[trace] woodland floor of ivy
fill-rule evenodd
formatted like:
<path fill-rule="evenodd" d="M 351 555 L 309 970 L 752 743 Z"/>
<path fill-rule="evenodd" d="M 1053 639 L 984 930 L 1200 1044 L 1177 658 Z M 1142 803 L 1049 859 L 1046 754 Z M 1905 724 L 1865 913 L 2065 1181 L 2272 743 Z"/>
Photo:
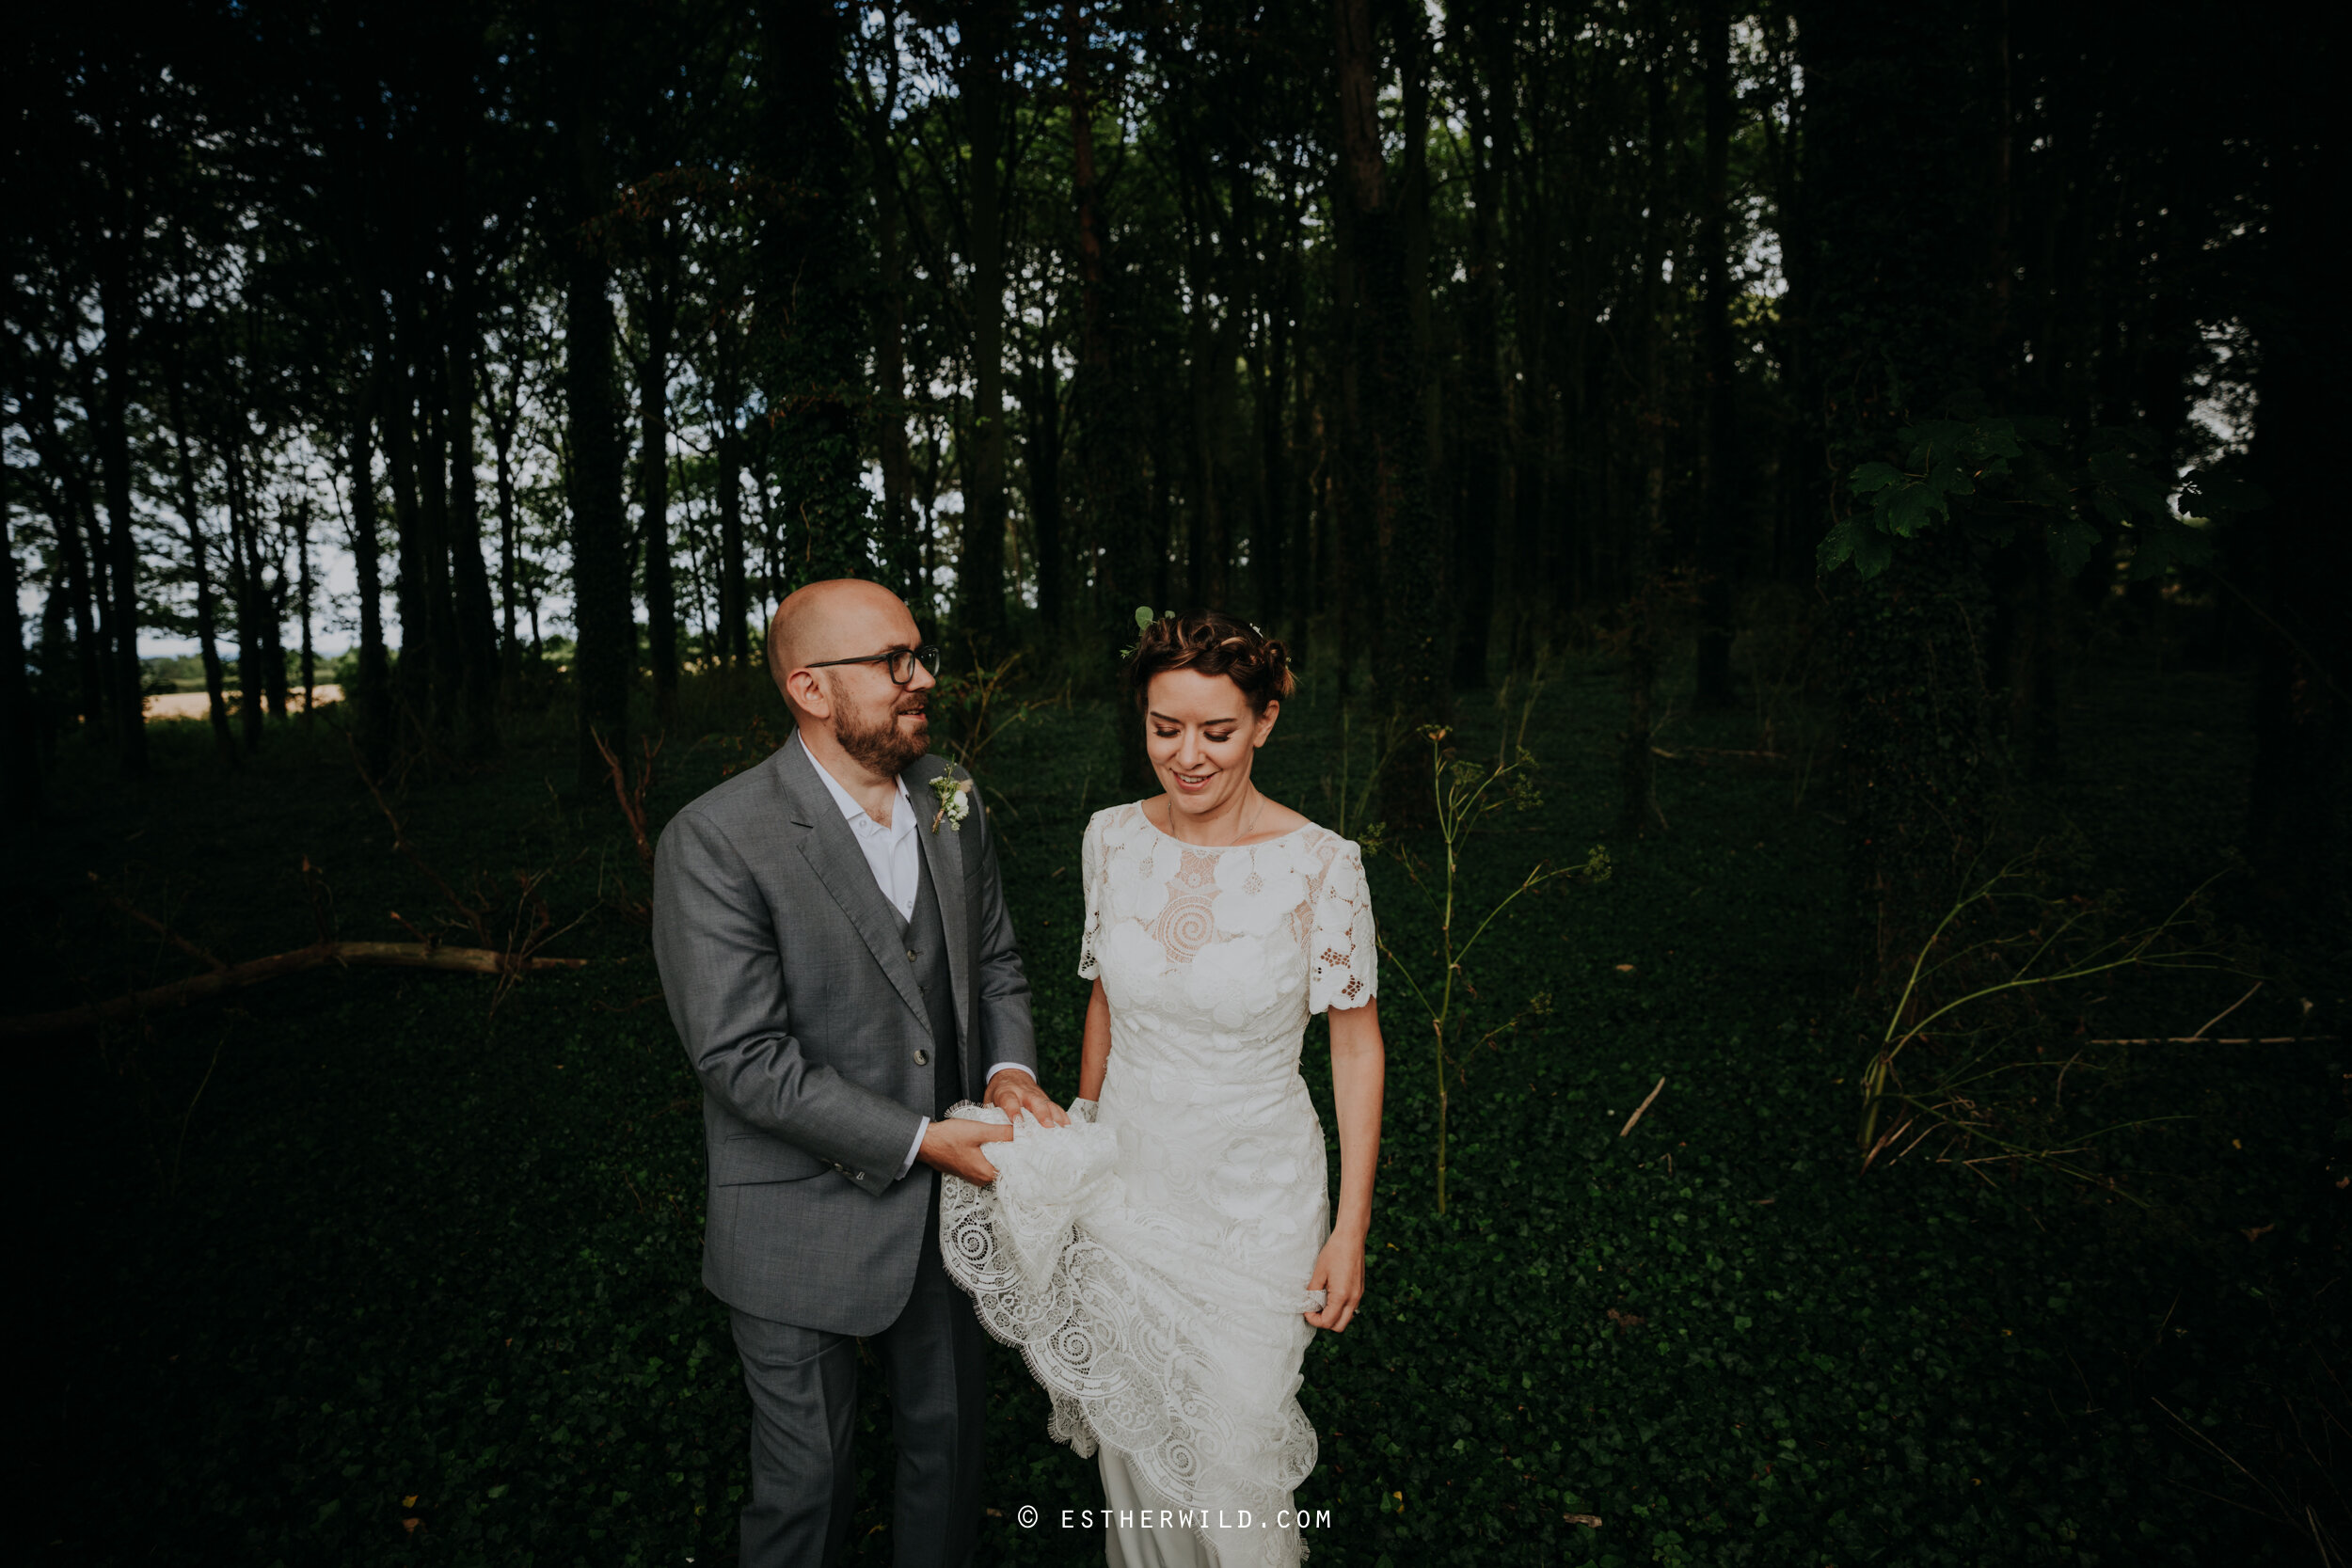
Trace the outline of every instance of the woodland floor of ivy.
<path fill-rule="evenodd" d="M 1856 1176 L 1850 1077 L 1861 1055 L 1833 941 L 1837 833 L 1821 784 L 1696 750 L 1753 748 L 1753 719 L 1679 720 L 1661 738 L 1662 839 L 1613 837 L 1618 689 L 1598 664 L 1554 682 L 1534 710 L 1548 803 L 1477 841 L 1471 892 L 1484 900 L 1534 861 L 1610 844 L 1613 880 L 1549 891 L 1502 921 L 1470 968 L 1490 1024 L 1547 990 L 1549 1020 L 1476 1057 L 1454 1096 L 1451 1207 L 1432 1211 L 1433 1068 L 1406 988 L 1383 970 L 1391 1084 L 1367 1307 L 1354 1330 L 1311 1347 L 1303 1398 L 1323 1447 L 1298 1504 L 1330 1515 L 1311 1536 L 1317 1568 L 1437 1563 L 1941 1564 L 2314 1561 L 2287 1515 L 2341 1520 L 2344 1325 L 2347 1053 L 2341 1044 L 2150 1052 L 2106 1089 L 2116 1116 L 2179 1114 L 2115 1156 L 2149 1208 L 2043 1177 L 1911 1162 Z M 417 768 L 400 803 L 423 859 L 507 897 L 514 871 L 555 867 L 545 891 L 584 971 L 529 978 L 490 1016 L 486 979 L 381 972 L 306 974 L 97 1044 L 20 1046 L 14 1140 L 36 1239 L 16 1290 L 40 1305 L 19 1345 L 35 1543 L 56 1563 L 651 1565 L 731 1560 L 746 1411 L 722 1311 L 697 1283 L 703 1156 L 696 1091 L 662 1008 L 635 901 L 645 888 L 610 793 L 568 794 L 569 732 L 551 713 L 485 770 Z M 91 895 L 88 872 L 230 960 L 302 945 L 318 930 L 303 860 L 341 936 L 393 939 L 445 913 L 357 782 L 337 735 L 285 729 L 234 779 L 198 725 L 157 725 L 152 782 L 115 785 L 94 754 L 60 759 L 57 818 L 14 855 L 8 904 L 9 1011 L 63 1006 L 193 968 Z M 2069 697 L 2066 782 L 2019 802 L 2021 816 L 2079 830 L 2093 878 L 2156 908 L 2223 865 L 2246 786 L 2248 698 L 2233 678 L 2107 666 Z M 1080 824 L 1115 797 L 1110 708 L 1080 701 L 1008 731 L 987 761 L 1051 1088 L 1073 1092 Z M 1057 1517 L 1096 1498 L 1094 1469 L 1043 1438 L 1045 1405 L 1010 1353 L 995 1353 L 983 1561 L 1099 1562 L 1100 1543 Z M 2254 909 L 2268 984 L 2236 1022 L 2342 1034 L 2342 930 Z M 704 683 L 693 706 L 712 733 L 661 752 L 656 823 L 760 748 L 745 728 L 775 700 Z M 1294 705 L 1265 758 L 1269 790 L 1328 821 L 1339 724 L 1328 698 Z M 2211 975 L 2184 990 L 2118 983 L 2101 1029 L 2184 1035 L 2242 987 Z M 888 1423 L 869 1380 L 856 1561 L 887 1561 Z M 1405 950 L 1425 949 L 1432 927 L 1393 860 L 1373 872 L 1383 927 Z M 1493 746 L 1495 705 L 1464 695 L 1469 749 Z M 1629 1137 L 1618 1128 L 1660 1075 L 1667 1085 Z M 1307 1074 L 1327 1110 L 1327 1069 L 1311 1035 Z"/>

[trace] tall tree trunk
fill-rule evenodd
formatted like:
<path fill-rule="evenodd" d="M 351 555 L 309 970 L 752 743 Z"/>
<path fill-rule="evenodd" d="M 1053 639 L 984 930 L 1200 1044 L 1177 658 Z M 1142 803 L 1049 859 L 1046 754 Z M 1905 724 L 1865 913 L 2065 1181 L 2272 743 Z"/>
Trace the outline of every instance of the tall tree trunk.
<path fill-rule="evenodd" d="M 141 669 L 138 652 L 138 556 L 132 502 L 132 452 L 126 422 L 135 308 L 131 293 L 128 249 L 132 244 L 126 211 L 101 245 L 102 378 L 96 429 L 108 523 L 107 560 L 111 592 L 111 710 L 116 735 L 118 765 L 126 778 L 142 778 L 148 767 Z"/>
<path fill-rule="evenodd" d="M 430 718 L 436 731 L 450 732 L 458 716 L 464 674 L 451 565 L 453 532 L 449 481 L 455 456 L 447 394 L 449 380 L 446 343 L 427 311 L 421 308 L 416 313 L 413 364 L 421 449 L 418 460 L 421 539 L 417 556 L 421 565 L 426 630 L 431 648 Z"/>
<path fill-rule="evenodd" d="M 1006 516 L 1002 333 L 1005 277 L 1002 231 L 1004 211 L 1002 168 L 1005 18 L 999 0 L 979 0 L 968 17 L 961 82 L 971 155 L 969 224 L 972 275 L 969 300 L 973 387 L 966 476 L 966 507 L 959 573 L 960 620 L 984 651 L 1001 640 L 1005 623 L 1004 542 Z"/>
<path fill-rule="evenodd" d="M 372 776 L 381 776 L 389 767 L 393 731 L 390 675 L 382 611 L 380 519 L 374 476 L 374 425 L 385 385 L 384 348 L 379 344 L 355 395 L 349 442 L 354 566 L 359 622 L 358 661 L 353 689 L 344 694 L 353 713 L 361 760 Z"/>
<path fill-rule="evenodd" d="M 1700 602 L 1695 699 L 1700 706 L 1722 710 L 1732 703 L 1730 650 L 1735 580 L 1740 565 L 1735 541 L 1736 508 L 1743 487 L 1736 471 L 1738 448 L 1736 372 L 1731 327 L 1728 154 L 1733 115 L 1730 78 L 1731 36 L 1728 0 L 1705 0 L 1701 36 L 1705 103 L 1705 180 L 1699 245 L 1703 253 L 1702 356 L 1707 401 L 1706 439 L 1701 504 L 1695 544 Z"/>
<path fill-rule="evenodd" d="M 579 716 L 577 768 L 580 788 L 606 788 L 599 737 L 628 765 L 628 696 L 634 657 L 634 633 L 627 563 L 623 480 L 626 457 L 615 376 L 613 319 L 609 296 L 610 270 L 594 224 L 610 203 L 603 134 L 603 79 L 608 15 L 604 5 L 593 0 L 565 11 L 561 26 L 564 54 L 570 223 L 560 240 L 565 273 L 565 388 L 572 461 L 569 481 L 578 646 L 574 669 Z"/>
<path fill-rule="evenodd" d="M 751 320 L 758 330 L 750 369 L 771 412 L 773 468 L 783 512 L 802 531 L 801 571 L 805 578 L 867 575 L 872 571 L 859 422 L 869 387 L 868 338 L 862 313 L 861 246 L 850 224 L 853 150 L 846 96 L 849 67 L 843 11 L 830 0 L 764 0 L 759 165 L 794 200 L 775 204 L 762 221 L 755 245 L 757 297 Z"/>
<path fill-rule="evenodd" d="M 1352 326 L 1366 440 L 1373 537 L 1377 540 L 1381 617 L 1372 640 L 1387 736 L 1395 741 L 1445 718 L 1446 632 L 1438 529 L 1428 493 L 1428 436 L 1422 364 L 1407 287 L 1405 222 L 1387 191 L 1375 103 L 1375 45 L 1369 0 L 1334 0 L 1338 50 L 1343 190 L 1349 206 L 1346 237 L 1360 294 Z M 1382 790 L 1389 821 L 1399 826 L 1418 825 L 1431 811 L 1430 780 L 1418 745 L 1397 743 Z"/>
<path fill-rule="evenodd" d="M 456 649 L 460 666 L 459 693 L 460 727 L 469 754 L 485 757 L 498 751 L 499 642 L 493 620 L 487 569 L 482 547 L 482 522 L 475 466 L 474 423 L 479 331 L 472 238 L 475 220 L 469 199 L 463 194 L 463 153 L 447 327 L 447 411 L 449 493 L 448 530 Z"/>
<path fill-rule="evenodd" d="M 1049 356 L 1024 367 L 1019 390 L 1024 417 L 1024 466 L 1027 481 L 1028 510 L 1035 536 L 1039 613 L 1044 626 L 1057 630 L 1064 626 L 1066 610 L 1061 466 L 1063 451 L 1061 384 Z"/>
<path fill-rule="evenodd" d="M 520 680 L 520 652 L 517 625 L 517 572 L 519 545 L 516 485 L 512 452 L 516 420 L 493 421 L 494 467 L 500 532 L 500 596 L 501 640 L 500 677 L 503 700 L 511 705 Z"/>
<path fill-rule="evenodd" d="M 1863 460 L 1900 457 L 1894 432 L 1912 420 L 1932 415 L 1955 389 L 1982 383 L 1973 357 L 1980 338 L 1978 221 L 1984 99 L 1976 76 L 1965 6 L 1950 0 L 1894 10 L 1860 0 L 1809 0 L 1797 14 L 1805 84 L 1804 256 L 1814 385 L 1804 403 L 1822 412 L 1813 467 L 1840 477 Z M 1838 713 L 1851 930 L 1864 984 L 1886 978 L 1917 951 L 1987 840 L 1989 801 L 1998 752 L 1981 660 L 1991 603 L 1972 543 L 1957 526 L 1898 541 L 1890 566 L 1867 581 L 1844 569 L 1827 579 L 1843 684 Z M 1922 117 L 1915 106 L 1931 94 L 1951 112 Z M 1841 486 L 1830 495 L 1833 508 L 1850 504 Z"/>
<path fill-rule="evenodd" d="M 1629 703 L 1628 726 L 1621 738 L 1618 832 L 1627 837 L 1645 837 L 1665 826 L 1655 791 L 1654 706 L 1664 591 L 1665 491 L 1668 460 L 1665 352 L 1672 327 L 1666 283 L 1667 246 L 1664 201 L 1672 186 L 1667 119 L 1667 40 L 1653 36 L 1646 90 L 1646 172 L 1650 197 L 1644 226 L 1641 324 L 1642 383 L 1636 402 L 1644 452 L 1643 495 L 1631 531 L 1629 567 L 1627 683 Z M 1661 35 L 1663 6 L 1653 6 L 1651 15 Z"/>
<path fill-rule="evenodd" d="M 648 652 L 658 722 L 666 727 L 674 720 L 679 676 L 678 629 L 669 517 L 668 388 L 676 309 L 666 216 L 660 224 L 645 286 L 645 356 L 639 369 L 640 439 L 637 465 Z M 732 336 L 732 324 L 723 320 L 717 330 L 723 339 Z M 721 408 L 720 417 L 731 426 L 733 410 Z"/>
<path fill-rule="evenodd" d="M 1296 513 L 1287 418 L 1295 320 L 1291 311 L 1289 274 L 1298 216 L 1286 187 L 1280 236 L 1270 248 L 1271 260 L 1259 273 L 1253 310 L 1254 410 L 1259 458 L 1259 500 L 1251 542 L 1255 604 L 1260 626 L 1295 641 L 1291 593 L 1292 537 Z"/>
<path fill-rule="evenodd" d="M 399 655 L 390 685 L 389 704 L 394 715 L 421 716 L 429 702 L 432 664 L 423 546 L 425 530 L 420 515 L 417 483 L 415 384 L 406 360 L 410 345 L 406 333 L 395 331 L 389 312 L 379 320 L 384 396 L 379 404 L 395 530 L 396 570 L 393 598 L 400 627 Z"/>
<path fill-rule="evenodd" d="M 20 587 L 14 552 L 15 477 L 13 467 L 0 456 L 0 595 L 6 596 L 8 635 L 4 668 L 0 668 L 0 819 L 18 831 L 33 823 L 42 813 L 42 792 L 36 742 L 36 709 L 26 669 L 19 603 Z"/>
<path fill-rule="evenodd" d="M 267 611 L 262 622 L 265 661 L 265 689 L 273 717 L 282 721 L 291 715 L 291 693 L 283 635 L 283 627 L 292 596 L 282 545 L 274 546 L 273 578 L 265 586 L 263 603 Z M 294 502 L 295 529 L 308 531 L 308 500 Z"/>
<path fill-rule="evenodd" d="M 241 447 L 233 434 L 221 444 L 229 520 L 230 571 L 233 592 L 240 670 L 240 726 L 246 752 L 257 752 L 263 738 L 266 711 L 266 685 L 262 673 L 265 660 L 260 631 L 262 597 L 255 523 Z"/>
<path fill-rule="evenodd" d="M 302 716 L 306 729 L 311 726 L 315 705 L 316 664 L 313 640 L 314 582 L 311 562 L 311 541 L 307 522 L 297 542 L 299 566 L 298 592 L 300 632 L 299 668 L 303 696 Z"/>
<path fill-rule="evenodd" d="M 717 645 L 714 650 L 731 667 L 743 668 L 748 660 L 747 623 L 749 614 L 748 571 L 742 498 L 744 436 L 738 420 L 739 395 L 729 395 L 728 379 L 723 375 L 720 419 L 715 444 L 716 506 L 719 521 L 717 610 L 719 621 Z"/>
<path fill-rule="evenodd" d="M 1502 282 L 1501 266 L 1502 147 L 1495 145 L 1491 81 L 1472 80 L 1467 86 L 1472 206 L 1464 329 L 1465 396 L 1462 406 L 1462 475 L 1454 540 L 1455 625 L 1452 675 L 1455 687 L 1474 688 L 1486 685 L 1489 638 L 1494 615 L 1494 572 L 1502 496 L 1502 373 L 1501 358 Z M 1491 59 L 1494 51 L 1482 35 L 1483 21 L 1472 29 L 1472 60 Z M 1449 14 L 1457 18 L 1467 8 L 1456 0 Z"/>
<path fill-rule="evenodd" d="M 24 426 L 44 470 L 53 474 L 64 505 L 53 519 L 66 575 L 66 591 L 74 641 L 80 714 L 86 727 L 95 733 L 106 712 L 104 689 L 107 673 L 96 609 L 101 592 L 93 583 L 90 541 L 98 536 L 95 509 L 86 469 L 75 460 L 59 432 L 53 388 L 42 365 L 34 365 L 24 383 L 30 405 Z"/>
<path fill-rule="evenodd" d="M 876 343 L 877 408 L 876 434 L 882 491 L 882 514 L 880 531 L 883 577 L 914 602 L 919 567 L 912 498 L 913 474 L 909 435 L 905 333 L 906 284 L 901 186 L 894 131 L 904 55 L 894 46 L 885 53 L 882 95 L 866 117 L 875 218 L 879 290 Z M 1083 120 L 1085 107 L 1073 100 L 1072 114 Z M 1064 0 L 1066 17 L 1077 0 Z"/>
<path fill-rule="evenodd" d="M 2245 837 L 2249 859 L 2266 896 L 2316 930 L 2342 931 L 2347 912 L 2347 770 L 2352 768 L 2352 641 L 2341 598 L 2352 560 L 2338 501 L 2337 447 L 2348 415 L 2344 359 L 2352 352 L 2331 282 L 2342 267 L 2330 223 L 2290 193 L 2321 189 L 2340 154 L 2323 117 L 2327 84 L 2306 78 L 2307 93 L 2280 95 L 2266 160 L 2278 183 L 2270 305 L 2262 322 L 2253 469 L 2271 503 L 2246 519 L 2247 581 L 2260 605 L 2253 710 L 2255 746 Z"/>
<path fill-rule="evenodd" d="M 230 726 L 225 694 L 225 676 L 217 646 L 217 604 L 210 569 L 188 430 L 183 349 L 175 343 L 171 365 L 174 374 L 168 388 L 181 509 L 189 544 L 200 656 L 208 699 L 208 714 L 219 756 L 232 768 L 241 761 Z"/>

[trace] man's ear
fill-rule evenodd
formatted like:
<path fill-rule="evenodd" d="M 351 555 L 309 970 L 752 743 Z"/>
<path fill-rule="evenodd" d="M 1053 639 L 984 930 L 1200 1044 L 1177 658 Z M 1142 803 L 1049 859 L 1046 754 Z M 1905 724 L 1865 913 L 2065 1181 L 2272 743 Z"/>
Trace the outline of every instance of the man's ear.
<path fill-rule="evenodd" d="M 823 720 L 831 718 L 830 693 L 817 671 L 804 668 L 788 673 L 785 682 L 785 693 L 788 705 L 816 719 Z"/>

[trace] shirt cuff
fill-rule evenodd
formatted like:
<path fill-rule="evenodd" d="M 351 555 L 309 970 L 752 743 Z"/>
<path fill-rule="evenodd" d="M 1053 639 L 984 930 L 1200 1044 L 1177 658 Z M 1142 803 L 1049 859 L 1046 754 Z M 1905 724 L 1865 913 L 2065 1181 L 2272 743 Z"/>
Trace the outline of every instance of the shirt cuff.
<path fill-rule="evenodd" d="M 918 1154 L 924 1136 L 932 1118 L 925 1117 L 919 1120 L 918 1127 L 905 1161 L 894 1180 L 902 1179 L 910 1173 Z"/>
<path fill-rule="evenodd" d="M 993 1065 L 984 1078 L 984 1084 L 991 1082 L 998 1072 L 1009 1069 L 1019 1071 L 1030 1076 L 1035 1082 L 1036 1076 L 1034 1070 L 1023 1064 L 1015 1062 L 1003 1062 Z"/>

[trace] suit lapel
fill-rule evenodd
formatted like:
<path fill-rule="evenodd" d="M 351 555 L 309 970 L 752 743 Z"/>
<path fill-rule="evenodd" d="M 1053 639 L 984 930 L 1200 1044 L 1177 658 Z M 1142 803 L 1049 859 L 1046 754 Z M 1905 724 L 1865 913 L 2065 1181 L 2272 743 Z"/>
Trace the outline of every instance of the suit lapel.
<path fill-rule="evenodd" d="M 899 995 L 928 1032 L 930 1020 L 910 964 L 903 959 L 906 947 L 900 922 L 882 894 L 860 846 L 832 796 L 815 774 L 816 765 L 796 736 L 778 752 L 795 823 L 808 830 L 797 846 L 819 881 L 835 899 Z M 949 926 L 951 955 L 957 927 Z"/>
<path fill-rule="evenodd" d="M 945 932 L 960 1040 L 970 1042 L 972 1025 L 968 990 L 971 976 L 970 930 L 960 834 L 942 821 L 932 829 L 939 803 L 930 785 L 931 779 L 952 771 L 952 766 L 934 756 L 926 756 L 911 766 L 901 776 L 917 812 L 918 837 L 932 880 Z"/>

